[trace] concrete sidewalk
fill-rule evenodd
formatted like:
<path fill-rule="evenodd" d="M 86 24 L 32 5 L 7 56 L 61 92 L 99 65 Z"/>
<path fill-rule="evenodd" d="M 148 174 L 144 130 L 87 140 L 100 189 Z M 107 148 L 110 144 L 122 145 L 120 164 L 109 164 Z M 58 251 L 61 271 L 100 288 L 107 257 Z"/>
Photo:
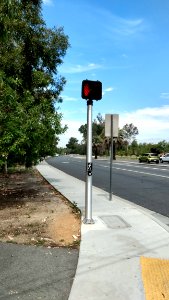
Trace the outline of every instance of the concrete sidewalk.
<path fill-rule="evenodd" d="M 81 229 L 81 242 L 79 259 L 76 274 L 69 298 L 69 300 L 129 300 L 141 300 L 146 299 L 142 280 L 140 260 L 140 256 L 149 257 L 153 257 L 165 259 L 169 259 L 169 227 L 158 219 L 154 217 L 153 213 L 118 197 L 113 196 L 112 201 L 109 201 L 109 194 L 100 189 L 93 187 L 93 218 L 96 223 L 92 225 L 82 224 Z M 43 162 L 36 167 L 42 175 L 59 191 L 68 199 L 72 202 L 76 202 L 84 218 L 85 200 L 85 183 L 58 170 L 44 162 Z"/>

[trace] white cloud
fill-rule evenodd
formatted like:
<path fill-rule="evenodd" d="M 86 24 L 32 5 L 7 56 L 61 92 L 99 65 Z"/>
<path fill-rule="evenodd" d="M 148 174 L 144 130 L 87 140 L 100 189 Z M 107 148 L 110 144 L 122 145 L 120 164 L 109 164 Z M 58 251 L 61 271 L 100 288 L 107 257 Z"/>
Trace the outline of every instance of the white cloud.
<path fill-rule="evenodd" d="M 65 73 L 71 73 L 69 74 L 78 73 L 82 73 L 84 72 L 93 70 L 101 68 L 101 65 L 93 63 L 90 63 L 86 65 L 77 65 L 65 67 L 66 66 L 61 67 L 61 71 Z"/>
<path fill-rule="evenodd" d="M 128 54 L 127 56 L 125 53 L 121 55 L 123 58 L 128 58 Z"/>
<path fill-rule="evenodd" d="M 169 92 L 163 92 L 162 94 L 161 92 L 160 98 L 167 99 L 169 99 Z"/>
<path fill-rule="evenodd" d="M 132 41 L 136 39 L 142 39 L 143 35 L 149 30 L 150 26 L 147 21 L 143 18 L 124 18 L 114 14 L 109 11 L 103 9 L 101 13 L 100 11 L 100 19 L 105 21 L 102 24 L 102 35 L 104 35 L 104 37 L 119 43 L 123 43 L 130 40 Z"/>
<path fill-rule="evenodd" d="M 66 95 L 62 95 L 63 101 L 68 101 L 72 102 L 73 100 L 73 102 L 76 101 L 80 100 L 74 97 L 70 97 Z"/>
<path fill-rule="evenodd" d="M 107 33 L 111 33 L 113 38 L 120 37 L 129 37 L 136 36 L 141 33 L 144 32 L 147 27 L 147 25 L 144 19 L 142 18 L 132 19 L 128 19 L 120 17 L 116 15 L 110 13 L 106 11 L 104 11 L 104 19 L 106 19 L 108 21 L 103 25 Z"/>
<path fill-rule="evenodd" d="M 136 34 L 141 31 L 142 31 L 143 25 L 143 19 L 141 19 L 129 20 L 117 17 L 113 19 L 115 19 L 116 27 L 113 28 L 113 31 L 121 35 L 126 36 L 130 36 Z"/>
<path fill-rule="evenodd" d="M 169 118 L 169 105 L 165 105 L 160 107 L 154 107 L 152 108 L 148 107 L 143 109 L 135 110 L 137 111 L 133 113 L 137 113 L 137 116 L 144 117 L 153 117 L 158 118 L 160 117 L 165 118 L 165 117 Z"/>
<path fill-rule="evenodd" d="M 165 105 L 165 106 L 150 108 L 145 108 L 141 109 L 131 112 L 124 112 L 120 114 L 119 113 L 120 127 L 121 128 L 127 123 L 132 123 L 137 127 L 139 131 L 139 135 L 137 136 L 137 140 L 141 142 L 149 142 L 165 140 L 169 140 L 169 105 Z"/>
<path fill-rule="evenodd" d="M 64 133 L 66 134 L 60 135 L 60 140 L 58 146 L 61 147 L 65 147 L 71 137 L 74 137 L 78 139 L 79 143 L 81 142 L 83 137 L 82 136 L 82 135 L 78 130 L 82 124 L 86 123 L 82 121 L 63 120 L 65 121 L 63 122 L 62 123 L 63 126 L 67 124 L 68 126 L 68 130 Z"/>
<path fill-rule="evenodd" d="M 115 88 L 113 87 L 107 87 L 109 88 L 104 89 L 102 93 L 102 95 L 105 95 L 105 93 L 113 91 Z"/>
<path fill-rule="evenodd" d="M 108 87 L 110 88 L 107 88 L 103 91 L 108 92 L 113 91 L 115 89 L 112 87 Z"/>
<path fill-rule="evenodd" d="M 52 0 L 43 0 L 44 5 L 52 5 L 52 3 L 53 5 Z"/>

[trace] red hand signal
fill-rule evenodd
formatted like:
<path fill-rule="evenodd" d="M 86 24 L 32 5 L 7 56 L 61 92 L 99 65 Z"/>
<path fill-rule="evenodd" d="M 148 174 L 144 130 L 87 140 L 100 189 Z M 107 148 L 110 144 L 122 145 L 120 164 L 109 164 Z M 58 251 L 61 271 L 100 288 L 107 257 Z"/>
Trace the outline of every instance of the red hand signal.
<path fill-rule="evenodd" d="M 90 92 L 90 88 L 88 84 L 87 83 L 84 87 L 84 95 L 87 97 L 88 96 Z"/>

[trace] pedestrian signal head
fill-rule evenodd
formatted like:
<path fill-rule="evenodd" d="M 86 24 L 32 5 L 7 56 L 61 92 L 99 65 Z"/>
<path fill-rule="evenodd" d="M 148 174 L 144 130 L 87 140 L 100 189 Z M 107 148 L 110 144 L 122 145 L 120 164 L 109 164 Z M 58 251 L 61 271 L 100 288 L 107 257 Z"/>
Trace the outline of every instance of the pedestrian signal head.
<path fill-rule="evenodd" d="M 102 98 L 102 83 L 99 81 L 83 80 L 82 83 L 82 90 L 81 95 L 82 93 L 82 98 L 88 100 L 101 100 Z"/>

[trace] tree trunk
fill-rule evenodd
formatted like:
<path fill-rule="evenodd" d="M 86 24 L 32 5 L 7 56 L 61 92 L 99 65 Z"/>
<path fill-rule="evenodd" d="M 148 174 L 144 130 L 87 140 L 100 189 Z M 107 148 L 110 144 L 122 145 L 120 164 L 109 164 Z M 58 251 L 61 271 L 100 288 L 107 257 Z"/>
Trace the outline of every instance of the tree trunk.
<path fill-rule="evenodd" d="M 7 174 L 8 173 L 7 160 L 6 158 L 3 169 L 4 174 Z"/>

